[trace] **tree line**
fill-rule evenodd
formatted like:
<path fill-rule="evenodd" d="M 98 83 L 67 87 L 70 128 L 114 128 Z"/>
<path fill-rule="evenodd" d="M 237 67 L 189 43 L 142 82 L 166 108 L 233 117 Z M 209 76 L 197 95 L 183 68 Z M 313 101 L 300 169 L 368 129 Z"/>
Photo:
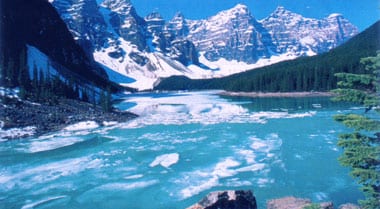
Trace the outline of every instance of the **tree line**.
<path fill-rule="evenodd" d="M 33 101 L 34 102 L 46 103 L 52 105 L 58 104 L 60 98 L 80 100 L 86 102 L 90 102 L 95 105 L 93 106 L 100 105 L 103 110 L 108 112 L 112 110 L 112 96 L 110 87 L 107 87 L 106 90 L 102 89 L 98 90 L 93 86 L 87 85 L 80 85 L 73 76 L 67 75 L 63 77 L 59 75 L 53 75 L 51 72 L 51 66 L 49 61 L 44 69 L 38 68 L 35 62 L 32 71 L 32 75 L 30 75 L 30 71 L 27 64 L 27 50 L 25 46 L 18 51 L 16 56 L 1 54 L 0 57 L 0 85 L 9 88 L 19 88 L 19 95 L 20 99 Z"/>

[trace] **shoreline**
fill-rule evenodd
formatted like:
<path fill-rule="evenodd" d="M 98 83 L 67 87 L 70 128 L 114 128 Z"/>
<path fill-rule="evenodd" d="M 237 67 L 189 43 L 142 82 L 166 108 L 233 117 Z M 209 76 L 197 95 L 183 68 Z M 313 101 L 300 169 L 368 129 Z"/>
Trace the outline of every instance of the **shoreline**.
<path fill-rule="evenodd" d="M 34 103 L 24 100 L 12 99 L 14 100 L 6 104 L 0 103 L 0 139 L 5 139 L 9 140 L 14 139 L 20 139 L 32 137 L 38 137 L 50 133 L 62 130 L 78 123 L 89 121 L 93 121 L 100 126 L 103 126 L 107 124 L 117 122 L 119 123 L 128 121 L 138 117 L 137 115 L 127 111 L 122 111 L 115 109 L 110 112 L 104 112 L 99 105 L 95 106 L 92 104 L 76 100 L 68 99 L 60 99 L 58 103 L 59 104 L 51 105 L 40 103 Z M 6 132 L 15 132 L 12 134 L 7 134 Z M 22 130 L 27 130 L 24 134 Z"/>
<path fill-rule="evenodd" d="M 223 96 L 238 97 L 242 97 L 261 98 L 290 98 L 311 97 L 332 97 L 336 95 L 330 92 L 236 92 L 224 91 L 220 93 L 217 94 Z"/>

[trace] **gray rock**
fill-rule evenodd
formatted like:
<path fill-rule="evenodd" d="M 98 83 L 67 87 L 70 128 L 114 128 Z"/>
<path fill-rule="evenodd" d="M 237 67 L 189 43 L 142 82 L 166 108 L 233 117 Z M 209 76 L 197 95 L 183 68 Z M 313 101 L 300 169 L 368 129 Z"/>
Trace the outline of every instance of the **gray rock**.
<path fill-rule="evenodd" d="M 303 209 L 303 207 L 304 207 L 311 204 L 311 200 L 310 199 L 306 199 L 291 197 L 285 197 L 283 198 L 282 198 L 270 200 L 267 203 L 267 209 Z"/>
<path fill-rule="evenodd" d="M 203 199 L 194 205 L 190 207 L 186 209 L 257 209 L 257 205 L 256 200 L 252 192 L 250 191 L 234 191 L 231 190 L 227 191 L 221 191 L 213 192 L 209 194 Z"/>
<path fill-rule="evenodd" d="M 334 209 L 333 203 L 331 202 L 324 202 L 319 204 L 321 208 L 322 209 Z"/>
<path fill-rule="evenodd" d="M 267 209 L 304 209 L 304 208 L 313 204 L 311 200 L 310 199 L 298 198 L 290 196 L 291 197 L 286 197 L 277 199 L 269 200 L 267 203 Z M 334 209 L 333 203 L 331 202 L 325 202 L 321 203 L 316 203 L 319 204 L 321 209 Z"/>
<path fill-rule="evenodd" d="M 359 209 L 361 208 L 357 205 L 350 203 L 346 204 L 344 204 L 339 206 L 339 209 Z"/>

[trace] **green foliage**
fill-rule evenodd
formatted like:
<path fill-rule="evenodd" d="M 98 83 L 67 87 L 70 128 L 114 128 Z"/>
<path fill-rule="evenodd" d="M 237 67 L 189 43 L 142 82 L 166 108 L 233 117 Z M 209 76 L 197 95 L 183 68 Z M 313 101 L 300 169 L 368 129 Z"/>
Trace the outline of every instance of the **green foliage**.
<path fill-rule="evenodd" d="M 361 130 L 370 131 L 375 131 L 380 130 L 380 121 L 368 118 L 368 117 L 360 115 L 354 114 L 350 114 L 346 115 L 338 115 L 334 116 L 334 119 L 337 121 L 342 123 L 348 127 L 351 128 L 355 129 L 357 131 L 363 131 Z"/>
<path fill-rule="evenodd" d="M 364 65 L 365 70 L 362 74 L 340 73 L 336 74 L 339 79 L 338 85 L 339 89 L 332 91 L 339 95 L 334 100 L 341 101 L 346 101 L 355 102 L 367 108 L 364 114 L 357 114 L 337 115 L 333 118 L 337 121 L 354 130 L 354 132 L 340 135 L 338 145 L 345 150 L 339 159 L 341 164 L 351 168 L 351 175 L 357 179 L 358 183 L 362 185 L 361 189 L 366 196 L 365 200 L 359 201 L 363 208 L 373 209 L 380 208 L 380 131 L 379 110 L 380 106 L 379 81 L 380 57 L 380 52 L 377 55 L 372 57 L 363 58 L 360 63 Z"/>

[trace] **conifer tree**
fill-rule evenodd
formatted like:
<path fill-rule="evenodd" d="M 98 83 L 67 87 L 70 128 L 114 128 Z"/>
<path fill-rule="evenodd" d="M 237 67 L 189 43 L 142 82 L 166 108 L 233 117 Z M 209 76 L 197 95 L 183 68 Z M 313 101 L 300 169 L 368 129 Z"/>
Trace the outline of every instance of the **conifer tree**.
<path fill-rule="evenodd" d="M 5 74 L 5 67 L 4 58 L 4 54 L 2 53 L 0 53 L 0 86 L 5 86 L 5 82 L 4 78 Z"/>
<path fill-rule="evenodd" d="M 338 144 L 344 151 L 339 160 L 341 164 L 351 168 L 351 175 L 358 180 L 362 190 L 366 196 L 366 200 L 361 200 L 360 203 L 364 209 L 380 209 L 380 120 L 379 122 L 380 111 L 380 52 L 375 56 L 361 59 L 361 63 L 365 66 L 366 71 L 364 74 L 338 73 L 336 75 L 339 80 L 338 85 L 339 88 L 332 91 L 339 95 L 334 100 L 341 101 L 357 102 L 365 107 L 365 111 L 361 114 L 336 115 L 335 120 L 342 123 L 354 131 L 351 133 L 343 134 L 339 136 Z"/>
<path fill-rule="evenodd" d="M 83 90 L 82 93 L 82 95 L 81 100 L 85 102 L 89 102 L 89 97 L 87 91 Z"/>
<path fill-rule="evenodd" d="M 112 99 L 111 92 L 109 87 L 108 86 L 106 91 L 102 90 L 100 94 L 99 102 L 101 106 L 103 111 L 108 112 L 110 112 L 112 109 Z"/>
<path fill-rule="evenodd" d="M 9 58 L 8 62 L 5 68 L 5 85 L 9 87 L 13 87 L 14 83 L 14 76 L 13 76 L 15 69 L 15 63 L 12 57 L 10 58 Z"/>
<path fill-rule="evenodd" d="M 112 97 L 110 87 L 108 86 L 106 91 L 105 106 L 105 110 L 106 112 L 110 112 L 112 109 Z"/>

